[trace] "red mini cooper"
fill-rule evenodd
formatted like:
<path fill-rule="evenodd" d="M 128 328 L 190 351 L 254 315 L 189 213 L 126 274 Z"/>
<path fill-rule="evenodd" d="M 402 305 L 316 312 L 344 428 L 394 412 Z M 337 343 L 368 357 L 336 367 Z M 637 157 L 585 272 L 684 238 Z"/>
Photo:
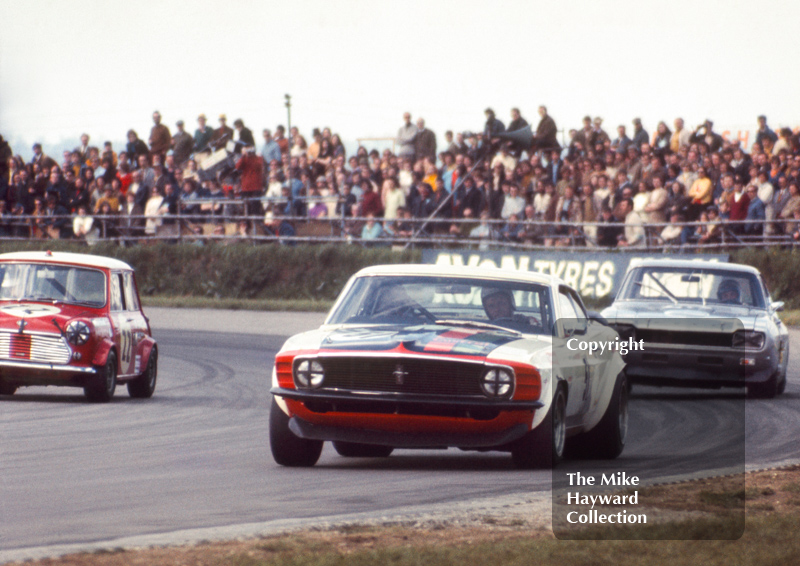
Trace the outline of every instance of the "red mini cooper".
<path fill-rule="evenodd" d="M 157 347 L 141 307 L 133 269 L 126 263 L 106 257 L 49 251 L 0 254 L 0 395 L 13 395 L 20 386 L 43 386 L 52 385 L 82 387 L 88 400 L 96 402 L 110 402 L 118 383 L 126 383 L 131 398 L 150 398 L 154 393 L 157 377 Z"/>

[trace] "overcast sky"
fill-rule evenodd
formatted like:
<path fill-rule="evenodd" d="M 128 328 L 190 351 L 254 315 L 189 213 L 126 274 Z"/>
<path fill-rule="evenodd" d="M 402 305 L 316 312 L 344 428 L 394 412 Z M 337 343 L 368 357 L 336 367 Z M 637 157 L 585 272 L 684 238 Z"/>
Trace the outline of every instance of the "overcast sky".
<path fill-rule="evenodd" d="M 800 126 L 796 61 L 800 51 L 800 3 L 785 1 L 618 0 L 422 1 L 384 2 L 353 0 L 328 1 L 146 0 L 124 3 L 101 0 L 0 0 L 0 132 L 27 161 L 33 141 L 73 146 L 82 131 L 91 134 L 93 144 L 113 139 L 118 150 L 129 127 L 147 140 L 153 110 L 159 109 L 171 131 L 180 117 L 193 132 L 198 114 L 204 112 L 214 127 L 221 112 L 231 121 L 240 116 L 255 132 L 287 121 L 284 93 L 292 94 L 292 123 L 308 136 L 312 128 L 328 126 L 346 139 L 394 136 L 405 110 L 422 117 L 436 133 L 481 129 L 484 109 L 490 105 L 507 124 L 510 107 L 518 106 L 535 126 L 538 106 L 545 103 L 560 128 L 578 127 L 583 114 L 601 115 L 609 132 L 639 115 L 651 134 L 658 121 L 683 116 L 692 127 L 708 117 L 714 120 L 718 129 L 754 128 L 756 115 L 766 113 L 772 126 Z"/>

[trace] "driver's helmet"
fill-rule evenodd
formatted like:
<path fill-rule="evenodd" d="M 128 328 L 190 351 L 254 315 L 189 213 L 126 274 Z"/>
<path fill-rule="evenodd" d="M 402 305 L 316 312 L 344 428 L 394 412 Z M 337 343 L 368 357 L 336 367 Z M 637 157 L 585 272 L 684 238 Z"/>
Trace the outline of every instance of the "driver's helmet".
<path fill-rule="evenodd" d="M 512 311 L 515 310 L 515 303 L 512 291 L 508 289 L 505 289 L 493 287 L 484 287 L 481 292 L 481 300 L 484 307 L 487 299 L 493 296 L 500 294 L 504 295 L 508 299 L 510 306 L 511 304 Z"/>
<path fill-rule="evenodd" d="M 738 282 L 733 279 L 725 279 L 720 284 L 718 288 L 717 295 L 718 299 L 723 303 L 736 304 L 741 304 L 741 290 Z"/>

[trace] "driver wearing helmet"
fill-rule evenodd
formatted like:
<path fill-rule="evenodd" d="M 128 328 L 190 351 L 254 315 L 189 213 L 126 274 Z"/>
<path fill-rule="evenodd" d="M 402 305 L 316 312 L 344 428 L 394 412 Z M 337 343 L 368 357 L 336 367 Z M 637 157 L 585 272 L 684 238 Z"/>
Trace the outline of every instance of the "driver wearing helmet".
<path fill-rule="evenodd" d="M 513 295 L 511 290 L 487 287 L 482 289 L 481 296 L 482 304 L 488 318 L 493 321 L 500 319 L 509 319 L 514 316 L 515 304 Z"/>
<path fill-rule="evenodd" d="M 720 284 L 718 288 L 717 295 L 720 302 L 724 304 L 733 304 L 738 305 L 742 304 L 741 299 L 741 291 L 738 282 L 733 279 L 725 279 Z"/>

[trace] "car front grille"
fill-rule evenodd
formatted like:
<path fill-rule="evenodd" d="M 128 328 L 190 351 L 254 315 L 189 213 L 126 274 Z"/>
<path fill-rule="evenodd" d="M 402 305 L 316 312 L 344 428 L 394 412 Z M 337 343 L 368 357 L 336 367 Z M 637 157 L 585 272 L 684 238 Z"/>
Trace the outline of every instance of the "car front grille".
<path fill-rule="evenodd" d="M 733 333 L 680 331 L 649 329 L 636 329 L 634 339 L 637 340 L 643 340 L 645 344 L 649 343 L 715 347 L 732 348 L 733 344 Z"/>
<path fill-rule="evenodd" d="M 17 332 L 0 332 L 0 359 L 11 360 L 19 360 L 59 364 L 65 364 L 69 362 L 71 353 L 65 341 L 60 335 L 40 334 L 21 334 Z"/>
<path fill-rule="evenodd" d="M 483 368 L 483 364 L 463 362 L 455 360 L 422 359 L 397 357 L 318 357 L 325 370 L 324 388 L 348 391 L 369 392 L 385 392 L 409 394 L 455 396 L 482 396 L 479 381 Z"/>

